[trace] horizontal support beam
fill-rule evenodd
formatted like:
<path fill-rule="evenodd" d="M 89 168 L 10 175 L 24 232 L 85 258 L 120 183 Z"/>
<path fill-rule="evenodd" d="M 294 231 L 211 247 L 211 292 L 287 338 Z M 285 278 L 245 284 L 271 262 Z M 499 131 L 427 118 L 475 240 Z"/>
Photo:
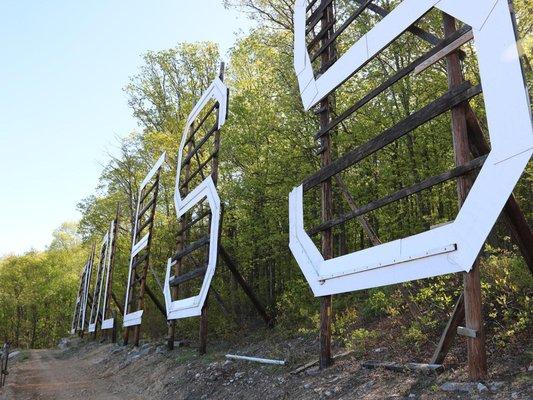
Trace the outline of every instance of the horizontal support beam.
<path fill-rule="evenodd" d="M 192 158 L 196 154 L 197 154 L 200 149 L 207 141 L 218 129 L 218 122 L 216 122 L 213 126 L 195 146 L 193 150 L 186 155 L 184 162 L 183 160 L 182 165 L 185 165 L 189 163 Z"/>
<path fill-rule="evenodd" d="M 145 254 L 137 258 L 132 265 L 132 269 L 135 269 L 144 262 L 148 259 L 149 255 L 148 253 Z"/>
<path fill-rule="evenodd" d="M 193 138 L 196 133 L 203 125 L 208 118 L 212 113 L 214 109 L 218 106 L 218 102 L 215 102 L 210 108 L 198 124 L 195 126 L 185 142 L 184 146 L 188 144 Z"/>
<path fill-rule="evenodd" d="M 179 276 L 177 276 L 171 277 L 169 283 L 170 287 L 174 287 L 189 281 L 196 278 L 203 276 L 206 272 L 207 271 L 207 267 L 201 267 L 196 269 Z"/>
<path fill-rule="evenodd" d="M 147 189 L 144 190 L 144 193 L 141 198 L 140 203 L 142 204 L 144 201 L 148 196 L 157 186 L 159 182 L 159 179 L 156 179 L 152 185 Z"/>
<path fill-rule="evenodd" d="M 417 75 L 455 51 L 461 46 L 473 40 L 474 36 L 472 30 L 470 30 L 458 38 L 447 46 L 418 66 L 414 71 L 414 75 Z"/>
<path fill-rule="evenodd" d="M 318 22 L 322 19 L 322 15 L 326 9 L 333 1 L 334 0 L 324 0 L 320 5 L 306 20 L 306 34 L 309 34 L 313 29 Z"/>
<path fill-rule="evenodd" d="M 436 54 L 444 48 L 467 32 L 472 30 L 470 27 L 463 27 L 452 35 L 441 41 L 433 48 L 407 66 L 398 71 L 369 93 L 335 118 L 328 124 L 315 134 L 315 139 L 319 139 L 345 120 L 355 112 L 403 78 L 415 70 L 420 65 L 428 59 Z"/>
<path fill-rule="evenodd" d="M 303 183 L 304 192 L 327 180 L 336 174 L 353 165 L 424 124 L 461 103 L 473 97 L 481 92 L 481 85 L 473 86 L 467 81 L 451 89 L 438 99 L 416 112 L 410 115 L 400 122 L 366 143 L 351 151 L 309 177 Z"/>
<path fill-rule="evenodd" d="M 213 152 L 209 155 L 207 159 L 202 162 L 194 172 L 189 175 L 184 181 L 184 182 L 180 184 L 180 189 L 182 189 L 188 185 L 191 181 L 214 157 L 218 155 L 219 150 L 219 146 L 215 144 L 215 148 Z"/>
<path fill-rule="evenodd" d="M 307 46 L 308 52 L 310 52 L 315 45 L 324 38 L 325 35 L 327 35 L 328 31 L 333 27 L 337 19 L 333 19 L 330 21 L 325 25 L 321 28 L 320 32 L 318 32 L 314 38 L 309 42 Z"/>
<path fill-rule="evenodd" d="M 154 196 L 142 209 L 137 216 L 137 219 L 140 220 L 145 213 L 155 204 L 156 200 L 156 199 Z"/>
<path fill-rule="evenodd" d="M 177 232 L 176 236 L 179 236 L 185 232 L 197 223 L 202 220 L 207 216 L 211 214 L 210 210 L 208 208 L 207 210 L 203 212 L 198 215 L 193 219 L 187 223 L 184 227 Z M 200 204 L 199 202 L 196 206 Z"/>
<path fill-rule="evenodd" d="M 183 249 L 183 250 L 179 251 L 173 256 L 172 261 L 176 261 L 181 259 L 187 255 L 204 246 L 209 244 L 210 240 L 210 235 L 206 235 Z"/>
<path fill-rule="evenodd" d="M 138 227 L 137 234 L 140 234 L 143 230 L 144 229 L 149 225 L 150 225 L 154 218 L 150 217 L 142 224 Z"/>
<path fill-rule="evenodd" d="M 318 0 L 313 0 L 309 1 L 309 2 L 306 8 L 306 12 L 307 12 L 314 6 L 317 1 Z"/>
<path fill-rule="evenodd" d="M 330 229 L 345 222 L 399 200 L 434 186 L 445 182 L 449 180 L 469 173 L 474 170 L 481 168 L 487 156 L 482 156 L 446 172 L 429 178 L 421 182 L 400 190 L 392 194 L 371 202 L 350 212 L 325 222 L 308 231 L 308 235 L 313 235 L 319 232 Z"/>
<path fill-rule="evenodd" d="M 325 41 L 315 54 L 311 56 L 311 62 L 313 62 L 333 43 L 338 37 L 343 32 L 347 29 L 350 24 L 358 18 L 361 14 L 370 4 L 374 0 L 367 0 L 337 29 L 326 41 Z"/>

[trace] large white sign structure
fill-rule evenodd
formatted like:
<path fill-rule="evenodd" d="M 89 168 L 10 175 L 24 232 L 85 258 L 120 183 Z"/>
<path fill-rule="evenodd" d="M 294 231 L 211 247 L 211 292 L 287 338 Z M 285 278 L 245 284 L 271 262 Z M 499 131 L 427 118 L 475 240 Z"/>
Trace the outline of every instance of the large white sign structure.
<path fill-rule="evenodd" d="M 89 297 L 90 279 L 91 279 L 93 258 L 94 254 L 92 254 L 87 262 L 84 267 L 80 281 L 80 286 L 77 297 L 76 302 L 74 315 L 71 330 L 71 334 L 73 334 L 77 331 L 83 331 L 85 328 L 85 322 L 86 310 Z"/>
<path fill-rule="evenodd" d="M 108 293 L 111 289 L 110 287 L 112 254 L 113 250 L 113 244 L 115 239 L 114 235 L 115 231 L 115 225 L 117 222 L 117 220 L 113 220 L 110 225 L 110 227 L 104 238 L 105 248 L 105 262 L 102 275 L 102 284 L 104 285 L 103 302 L 101 310 L 102 314 L 102 320 L 101 329 L 104 330 L 108 329 L 112 329 L 114 325 L 114 318 L 112 317 L 106 319 L 106 310 L 108 305 L 107 303 L 109 299 Z"/>
<path fill-rule="evenodd" d="M 303 185 L 291 191 L 289 201 L 290 225 L 290 248 L 312 289 L 315 296 L 323 296 L 470 270 L 489 233 L 533 153 L 533 136 L 530 105 L 520 66 L 517 45 L 507 0 L 404 0 L 356 43 L 325 72 L 317 78 L 313 71 L 305 40 L 306 0 L 296 0 L 294 18 L 295 26 L 294 62 L 304 106 L 307 110 L 330 93 L 393 41 L 410 26 L 434 7 L 438 8 L 472 27 L 477 55 L 492 148 L 469 194 L 454 221 L 429 231 L 328 260 L 324 258 L 304 229 L 303 206 Z"/>
<path fill-rule="evenodd" d="M 228 89 L 218 76 L 204 93 L 190 114 L 185 125 L 178 154 L 176 181 L 174 199 L 177 216 L 179 218 L 205 198 L 209 205 L 211 212 L 211 218 L 209 238 L 209 250 L 207 268 L 201 288 L 198 295 L 178 300 L 173 300 L 170 286 L 172 262 L 172 258 L 168 259 L 164 287 L 164 294 L 168 319 L 171 320 L 200 315 L 215 271 L 217 262 L 219 229 L 221 209 L 220 199 L 211 175 L 207 177 L 182 200 L 179 189 L 183 155 L 184 148 L 192 125 L 211 100 L 218 102 L 218 130 L 225 123 L 227 112 Z"/>
<path fill-rule="evenodd" d="M 107 295 L 109 287 L 110 271 L 112 247 L 115 221 L 112 221 L 109 229 L 106 233 L 102 241 L 100 253 L 100 257 L 94 293 L 93 296 L 93 306 L 91 310 L 90 322 L 88 330 L 91 333 L 96 330 L 96 326 L 100 317 L 102 318 L 101 329 L 109 329 L 113 327 L 114 318 L 109 318 L 104 320 L 107 299 Z"/>
<path fill-rule="evenodd" d="M 139 189 L 136 211 L 135 223 L 130 258 L 128 277 L 128 281 L 124 306 L 123 326 L 128 327 L 142 324 L 141 323 L 144 310 L 137 310 L 130 313 L 130 292 L 132 280 L 135 279 L 134 275 L 134 267 L 133 265 L 135 257 L 148 246 L 150 236 L 150 232 L 147 233 L 138 241 L 138 226 L 141 209 L 142 196 L 143 190 L 157 173 L 158 173 L 164 162 L 166 157 L 166 153 L 163 153 L 148 173 L 142 182 Z"/>

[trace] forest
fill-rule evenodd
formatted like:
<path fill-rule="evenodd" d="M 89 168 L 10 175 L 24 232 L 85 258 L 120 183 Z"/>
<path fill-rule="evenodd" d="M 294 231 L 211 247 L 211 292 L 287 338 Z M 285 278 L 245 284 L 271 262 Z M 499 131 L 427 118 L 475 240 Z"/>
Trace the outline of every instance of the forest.
<path fill-rule="evenodd" d="M 221 131 L 220 172 L 217 188 L 225 208 L 220 241 L 238 263 L 242 274 L 277 321 L 274 329 L 287 334 L 318 335 L 320 302 L 313 296 L 288 247 L 288 193 L 321 166 L 315 139 L 319 119 L 312 111 L 304 112 L 293 67 L 293 35 L 292 0 L 225 0 L 226 6 L 238 9 L 258 23 L 250 33 L 240 34 L 228 54 L 221 54 L 216 42 L 178 43 L 169 50 L 145 53 L 142 66 L 124 87 L 125 96 L 139 127 L 133 132 L 123 132 L 117 144 L 118 151 L 105 155 L 107 161 L 96 188 L 79 201 L 80 221 L 67 221 L 54 232 L 47 250 L 6 256 L 0 260 L 0 338 L 20 348 L 51 348 L 69 332 L 81 271 L 94 245 L 98 246 L 120 206 L 120 226 L 115 263 L 114 289 L 119 299 L 124 299 L 133 229 L 132 225 L 139 186 L 147 171 L 164 150 L 167 154 L 159 194 L 148 283 L 163 298 L 161 287 L 168 259 L 175 250 L 178 225 L 173 201 L 177 151 L 186 118 L 199 97 L 218 73 L 221 59 L 226 59 L 225 82 L 230 91 L 228 120 Z M 392 339 L 402 349 L 417 353 L 435 344 L 463 287 L 460 273 L 441 277 L 334 296 L 333 342 L 356 351 L 368 344 Z M 352 197 L 361 205 L 454 167 L 450 115 L 444 114 L 341 174 Z M 483 299 L 488 345 L 491 349 L 504 349 L 527 338 L 533 327 L 533 277 L 504 224 L 500 220 L 489 237 L 481 255 Z M 362 144 L 447 90 L 445 64 L 438 64 L 418 76 L 405 78 L 364 106 L 334 131 L 334 158 Z M 368 213 L 367 217 L 376 236 L 383 242 L 415 234 L 454 219 L 458 212 L 457 189 L 453 180 Z M 235 336 L 244 329 L 252 331 L 263 323 L 227 268 L 219 266 L 212 283 L 218 295 L 209 297 L 210 340 Z M 344 85 L 335 98 L 334 108 L 338 114 L 374 87 L 428 50 L 431 46 L 406 33 Z M 533 74 L 529 61 L 533 55 L 533 4 L 526 0 L 514 0 L 523 51 L 522 61 L 530 96 L 532 92 Z M 356 219 L 334 229 L 334 255 L 367 248 L 373 245 Z M 533 221 L 533 169 L 531 162 L 513 193 L 531 225 Z M 151 302 L 147 301 L 142 331 L 145 338 L 163 338 L 167 333 L 167 324 Z M 308 227 L 320 223 L 320 192 L 311 190 L 305 196 L 305 216 Z M 338 52 L 345 51 L 359 33 L 368 31 L 378 17 L 369 11 L 352 28 L 354 35 L 344 36 Z M 177 322 L 177 337 L 197 340 L 198 320 L 191 317 Z M 463 65 L 465 78 L 473 82 L 480 82 L 471 44 L 463 47 L 467 55 Z M 421 23 L 425 30 L 442 37 L 441 14 L 432 11 Z M 349 211 L 339 187 L 334 187 L 335 216 Z M 337 1 L 337 14 L 351 14 L 357 2 Z M 485 115 L 481 97 L 470 102 L 478 115 Z M 383 8 L 392 8 L 397 0 L 379 1 Z"/>

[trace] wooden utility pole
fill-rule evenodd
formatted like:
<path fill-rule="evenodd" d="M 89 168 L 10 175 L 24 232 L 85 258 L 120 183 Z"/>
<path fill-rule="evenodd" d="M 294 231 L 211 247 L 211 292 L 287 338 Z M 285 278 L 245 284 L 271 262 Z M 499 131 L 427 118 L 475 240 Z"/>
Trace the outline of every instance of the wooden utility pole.
<path fill-rule="evenodd" d="M 331 340 L 332 308 L 332 295 L 321 297 L 320 320 L 320 350 L 319 365 L 321 369 L 329 367 L 332 363 Z M 331 177 L 321 184 L 321 216 L 322 222 L 328 221 L 333 218 L 332 183 Z M 331 2 L 325 0 L 321 0 L 320 7 L 326 7 L 321 19 L 321 29 L 325 29 L 329 26 L 328 33 L 321 39 L 321 45 L 326 47 L 333 32 L 334 9 Z M 333 110 L 333 95 L 328 95 L 320 102 L 318 111 L 320 123 L 320 129 L 327 129 L 331 119 Z M 331 133 L 329 131 L 320 138 L 321 166 L 323 168 L 331 164 L 332 160 L 332 146 Z M 322 249 L 322 254 L 325 259 L 330 259 L 334 257 L 333 250 L 333 238 L 332 229 L 328 229 L 323 231 L 321 235 Z M 334 45 L 332 44 L 321 54 L 321 74 L 331 65 L 335 57 Z"/>
<path fill-rule="evenodd" d="M 485 341 L 482 312 L 480 270 L 479 257 L 474 263 L 470 272 L 464 274 L 464 302 L 466 327 L 476 332 L 474 337 L 467 337 L 469 375 L 472 380 L 479 380 L 486 377 L 487 371 Z M 471 160 L 470 153 L 466 115 L 467 111 L 464 103 L 452 108 L 451 112 L 453 141 L 456 167 L 467 163 Z M 448 77 L 448 84 L 451 89 L 463 82 L 460 59 L 457 53 L 453 52 L 446 57 Z M 472 180 L 467 176 L 458 177 L 457 184 L 459 207 L 463 204 L 472 185 Z M 443 12 L 443 24 L 445 36 L 451 36 L 456 30 L 456 22 L 454 18 Z"/>

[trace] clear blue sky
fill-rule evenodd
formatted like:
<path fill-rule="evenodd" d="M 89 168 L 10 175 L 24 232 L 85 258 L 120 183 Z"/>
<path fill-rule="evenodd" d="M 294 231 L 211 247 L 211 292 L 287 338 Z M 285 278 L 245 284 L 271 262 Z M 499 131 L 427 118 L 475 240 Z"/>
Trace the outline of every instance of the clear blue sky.
<path fill-rule="evenodd" d="M 0 255 L 23 252 L 31 248 L 42 249 L 50 242 L 52 231 L 65 221 L 78 219 L 77 202 L 94 191 L 108 150 L 113 151 L 117 136 L 123 136 L 138 127 L 129 110 L 122 88 L 142 63 L 141 55 L 148 50 L 166 49 L 184 41 L 212 40 L 218 42 L 224 53 L 233 44 L 238 32 L 248 30 L 252 24 L 244 15 L 223 8 L 221 0 L 105 0 L 83 1 L 55 0 L 0 0 L 0 11 Z"/>

